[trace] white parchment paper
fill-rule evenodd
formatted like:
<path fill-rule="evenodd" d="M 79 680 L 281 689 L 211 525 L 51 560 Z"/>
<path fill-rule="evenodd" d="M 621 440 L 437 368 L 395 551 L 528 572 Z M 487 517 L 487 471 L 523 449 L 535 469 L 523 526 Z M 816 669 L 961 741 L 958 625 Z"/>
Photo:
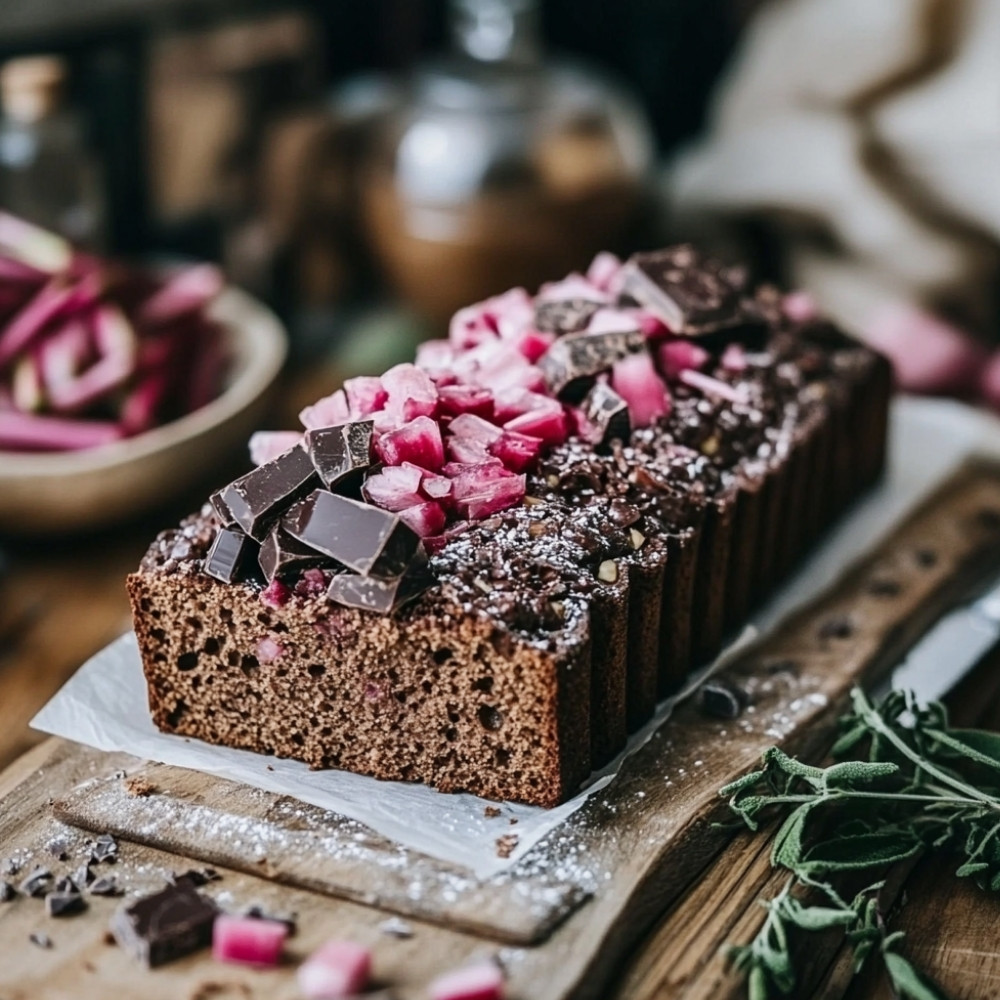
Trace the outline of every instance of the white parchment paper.
<path fill-rule="evenodd" d="M 613 779 L 624 757 L 642 745 L 680 699 L 689 695 L 697 685 L 694 681 L 679 696 L 661 705 L 654 720 L 630 740 L 628 748 L 616 761 L 590 779 L 588 786 L 569 802 L 552 809 L 504 804 L 502 821 L 484 816 L 485 800 L 468 794 L 445 795 L 420 785 L 386 782 L 342 771 L 312 771 L 304 764 L 211 745 L 156 731 L 148 714 L 144 679 L 134 636 L 129 632 L 90 659 L 33 719 L 33 728 L 107 751 L 122 751 L 151 760 L 213 774 L 305 801 L 355 819 L 399 844 L 467 868 L 481 879 L 510 867 L 549 832 Z M 890 471 L 883 486 L 856 509 L 718 661 L 698 674 L 698 680 L 734 655 L 757 634 L 765 634 L 786 615 L 830 585 L 967 457 L 974 453 L 1000 454 L 1000 422 L 989 416 L 952 402 L 902 399 L 893 411 Z M 520 842 L 507 859 L 496 856 L 496 837 L 514 830 Z"/>

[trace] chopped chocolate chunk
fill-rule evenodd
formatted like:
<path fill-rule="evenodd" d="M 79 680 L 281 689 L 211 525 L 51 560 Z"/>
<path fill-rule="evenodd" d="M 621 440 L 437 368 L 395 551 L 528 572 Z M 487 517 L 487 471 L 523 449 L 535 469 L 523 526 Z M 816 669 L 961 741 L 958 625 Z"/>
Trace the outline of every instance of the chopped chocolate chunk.
<path fill-rule="evenodd" d="M 484 816 L 488 818 L 493 818 L 501 816 L 501 811 L 498 807 L 492 806 L 486 806 L 484 809 Z"/>
<path fill-rule="evenodd" d="M 237 522 L 223 496 L 223 491 L 220 490 L 212 494 L 209 499 L 210 504 L 218 516 L 223 527 L 232 527 L 236 526 Z"/>
<path fill-rule="evenodd" d="M 433 579 L 419 567 L 397 577 L 385 579 L 351 573 L 338 574 L 333 577 L 327 591 L 327 598 L 337 604 L 385 614 L 392 614 L 417 597 L 433 583 Z"/>
<path fill-rule="evenodd" d="M 18 885 L 18 890 L 22 895 L 37 897 L 43 896 L 51 890 L 53 882 L 53 874 L 43 867 L 37 867 Z"/>
<path fill-rule="evenodd" d="M 746 273 L 741 269 L 727 267 L 717 260 L 704 256 L 691 245 L 681 245 L 659 251 L 634 255 L 624 267 L 624 291 L 665 322 L 672 332 L 690 335 L 701 334 L 744 324 L 751 318 L 742 305 L 742 296 L 746 287 Z"/>
<path fill-rule="evenodd" d="M 77 886 L 82 887 L 88 886 L 94 880 L 94 876 L 89 866 L 89 861 L 78 868 L 71 877 L 73 881 Z"/>
<path fill-rule="evenodd" d="M 62 838 L 58 838 L 49 842 L 46 846 L 48 853 L 57 860 L 64 861 L 68 858 L 67 844 L 66 840 Z"/>
<path fill-rule="evenodd" d="M 29 940 L 38 947 L 45 949 L 51 949 L 53 945 L 51 940 L 46 934 L 39 932 L 34 932 L 29 935 Z"/>
<path fill-rule="evenodd" d="M 703 714 L 718 718 L 735 719 L 740 715 L 749 702 L 748 694 L 743 688 L 722 678 L 714 678 L 705 682 L 698 690 L 697 703 L 700 710 Z"/>
<path fill-rule="evenodd" d="M 211 943 L 212 927 L 218 911 L 214 903 L 186 884 L 179 884 L 123 906 L 115 913 L 110 926 L 115 939 L 124 950 L 151 968 L 156 967 L 191 953 Z"/>
<path fill-rule="evenodd" d="M 268 581 L 272 582 L 277 576 L 295 573 L 308 568 L 318 567 L 328 562 L 328 557 L 290 535 L 279 523 L 275 525 L 261 545 L 258 559 L 260 567 Z"/>
<path fill-rule="evenodd" d="M 270 462 L 264 464 L 231 483 L 221 491 L 222 501 L 231 512 L 236 522 L 248 534 L 259 541 L 263 540 L 276 517 L 291 504 L 300 499 L 319 485 L 319 478 L 308 454 L 302 445 L 297 445 Z"/>
<path fill-rule="evenodd" d="M 176 886 L 187 885 L 191 887 L 201 887 L 213 881 L 221 880 L 222 876 L 213 868 L 200 869 L 202 870 L 191 869 L 182 873 L 172 873 L 169 879 L 170 883 Z"/>
<path fill-rule="evenodd" d="M 583 401 L 582 406 L 586 419 L 598 429 L 601 438 L 595 444 L 607 446 L 613 440 L 629 441 L 631 433 L 630 417 L 628 406 L 624 399 L 605 382 L 597 381 Z"/>
<path fill-rule="evenodd" d="M 570 400 L 579 399 L 584 395 L 588 387 L 587 380 L 591 377 L 611 369 L 616 361 L 643 348 L 645 341 L 640 330 L 573 333 L 558 339 L 537 362 L 552 393 Z"/>
<path fill-rule="evenodd" d="M 87 908 L 86 902 L 79 892 L 57 892 L 49 893 L 45 898 L 46 912 L 51 917 L 60 917 L 78 914 Z"/>
<path fill-rule="evenodd" d="M 123 891 L 118 885 L 116 876 L 112 875 L 107 875 L 97 879 L 90 885 L 89 890 L 90 894 L 98 896 L 116 896 L 121 895 Z"/>
<path fill-rule="evenodd" d="M 315 468 L 324 484 L 333 491 L 340 492 L 357 484 L 363 471 L 372 465 L 371 453 L 373 421 L 368 420 L 306 431 L 305 446 Z"/>
<path fill-rule="evenodd" d="M 536 306 L 535 317 L 535 328 L 544 332 L 550 332 L 562 335 L 583 331 L 594 314 L 602 305 L 598 302 L 581 298 L 575 298 L 570 300 L 558 301 L 542 301 Z"/>
<path fill-rule="evenodd" d="M 258 905 L 252 905 L 245 911 L 244 916 L 254 919 L 259 919 L 281 924 L 287 928 L 289 938 L 293 936 L 297 933 L 297 921 L 294 914 L 286 917 L 272 915 L 266 912 Z"/>
<path fill-rule="evenodd" d="M 282 525 L 293 537 L 327 555 L 354 572 L 389 580 L 402 575 L 422 551 L 420 537 L 394 514 L 381 508 L 322 490 L 314 490 L 307 498 L 294 506 L 282 520 Z"/>
<path fill-rule="evenodd" d="M 118 845 L 114 837 L 108 834 L 102 834 L 96 840 L 91 850 L 91 863 L 99 863 L 103 862 L 114 863 L 118 860 Z"/>
<path fill-rule="evenodd" d="M 64 893 L 68 894 L 79 893 L 80 889 L 71 876 L 64 876 L 56 881 L 53 890 L 54 893 Z"/>
<path fill-rule="evenodd" d="M 0 881 L 0 902 L 8 902 L 16 898 L 17 892 L 11 884 L 5 881 Z"/>
<path fill-rule="evenodd" d="M 240 579 L 242 571 L 250 561 L 257 548 L 257 544 L 239 529 L 222 528 L 218 532 L 206 557 L 205 564 L 205 572 L 222 582 L 231 583 Z"/>

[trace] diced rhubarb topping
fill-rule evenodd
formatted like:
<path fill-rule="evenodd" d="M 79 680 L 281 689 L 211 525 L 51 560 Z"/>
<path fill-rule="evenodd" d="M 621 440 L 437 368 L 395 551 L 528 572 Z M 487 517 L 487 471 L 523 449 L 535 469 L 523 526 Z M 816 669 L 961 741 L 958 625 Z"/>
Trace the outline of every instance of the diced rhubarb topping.
<path fill-rule="evenodd" d="M 739 343 L 734 342 L 727 345 L 721 357 L 721 365 L 726 369 L 735 373 L 742 373 L 748 368 L 748 361 L 745 348 Z"/>
<path fill-rule="evenodd" d="M 348 404 L 346 395 L 343 390 L 338 390 L 332 394 L 303 409 L 299 415 L 300 421 L 306 429 L 316 429 L 332 426 L 349 422 L 351 418 L 350 408 Z"/>
<path fill-rule="evenodd" d="M 677 379 L 681 372 L 690 369 L 701 369 L 708 361 L 710 356 L 705 349 L 687 340 L 671 338 L 659 344 L 657 348 L 657 357 L 661 369 L 666 378 L 673 380 Z"/>
<path fill-rule="evenodd" d="M 488 453 L 501 461 L 506 468 L 514 472 L 522 472 L 529 468 L 539 456 L 543 443 L 541 438 L 505 429 L 499 437 L 492 441 L 488 447 Z"/>
<path fill-rule="evenodd" d="M 360 994 L 367 986 L 371 973 L 371 953 L 369 949 L 359 944 L 347 941 L 330 941 L 315 952 L 300 966 L 297 976 L 299 990 L 307 1000 L 335 1000 Z"/>
<path fill-rule="evenodd" d="M 705 394 L 738 404 L 747 402 L 747 397 L 745 391 L 701 372 L 687 370 L 679 373 L 679 380 Z"/>
<path fill-rule="evenodd" d="M 259 595 L 260 602 L 266 606 L 275 609 L 283 607 L 288 601 L 292 594 L 291 589 L 276 577 Z"/>
<path fill-rule="evenodd" d="M 522 388 L 515 388 L 505 390 L 497 394 L 495 409 L 495 420 L 503 425 L 514 418 L 530 412 L 561 413 L 562 407 L 558 400 L 534 391 Z"/>
<path fill-rule="evenodd" d="M 415 364 L 433 376 L 450 368 L 455 358 L 455 351 L 450 341 L 442 339 L 423 341 L 417 348 L 416 353 Z"/>
<path fill-rule="evenodd" d="M 301 443 L 303 435 L 297 432 L 279 431 L 259 431 L 252 435 L 249 442 L 249 448 L 251 460 L 256 466 L 264 465 L 290 449 Z"/>
<path fill-rule="evenodd" d="M 671 407 L 671 400 L 666 387 L 656 372 L 649 354 L 642 352 L 629 355 L 614 364 L 611 380 L 612 388 L 626 401 L 633 426 L 641 427 L 651 425 L 658 419 L 669 414 Z"/>
<path fill-rule="evenodd" d="M 525 493 L 525 476 L 512 474 L 498 460 L 466 467 L 454 477 L 454 502 L 460 514 L 474 520 L 487 517 L 520 501 Z"/>
<path fill-rule="evenodd" d="M 487 961 L 464 967 L 445 974 L 436 979 L 430 984 L 429 991 L 430 1000 L 502 1000 L 504 989 L 503 974 L 496 964 Z"/>
<path fill-rule="evenodd" d="M 563 443 L 568 435 L 567 421 L 561 409 L 557 411 L 547 409 L 527 412 L 510 420 L 504 424 L 505 430 L 537 438 L 547 445 L 555 445 Z"/>
<path fill-rule="evenodd" d="M 593 286 L 612 295 L 617 295 L 621 288 L 620 275 L 623 266 L 621 260 L 614 254 L 603 250 L 597 254 L 588 268 L 586 274 L 586 280 Z"/>
<path fill-rule="evenodd" d="M 430 501 L 410 507 L 399 512 L 400 519 L 422 538 L 438 535 L 443 531 L 446 525 L 447 519 L 444 509 L 439 503 Z"/>
<path fill-rule="evenodd" d="M 280 962 L 283 946 L 288 934 L 288 926 L 282 922 L 250 917 L 226 915 L 217 916 L 213 924 L 212 947 L 213 956 L 217 961 L 262 966 L 276 966 Z"/>
<path fill-rule="evenodd" d="M 466 413 L 489 419 L 494 415 L 494 398 L 490 390 L 481 387 L 466 385 L 450 385 L 439 388 L 439 404 L 442 414 L 457 417 Z"/>
<path fill-rule="evenodd" d="M 572 273 L 562 280 L 546 283 L 540 288 L 537 298 L 539 302 L 554 302 L 580 300 L 604 304 L 609 304 L 612 300 L 607 291 L 585 277 L 577 273 Z"/>
<path fill-rule="evenodd" d="M 386 409 L 399 415 L 405 423 L 422 416 L 432 417 L 436 413 L 438 396 L 436 386 L 428 374 L 413 364 L 405 363 L 394 366 L 381 377 L 382 385 L 387 393 Z"/>
<path fill-rule="evenodd" d="M 444 463 L 444 448 L 439 424 L 427 416 L 418 416 L 397 429 L 382 435 L 377 444 L 383 460 L 388 465 L 400 465 L 405 462 L 410 462 L 432 471 L 440 470 Z"/>
<path fill-rule="evenodd" d="M 400 511 L 423 503 L 425 499 L 421 492 L 421 488 L 423 477 L 420 469 L 413 465 L 408 464 L 399 466 L 385 466 L 376 474 L 368 476 L 364 483 L 362 491 L 366 500 L 389 511 Z"/>
<path fill-rule="evenodd" d="M 357 419 L 371 415 L 383 409 L 388 399 L 388 393 L 384 387 L 380 378 L 368 376 L 359 376 L 345 381 L 343 387 L 352 418 Z"/>

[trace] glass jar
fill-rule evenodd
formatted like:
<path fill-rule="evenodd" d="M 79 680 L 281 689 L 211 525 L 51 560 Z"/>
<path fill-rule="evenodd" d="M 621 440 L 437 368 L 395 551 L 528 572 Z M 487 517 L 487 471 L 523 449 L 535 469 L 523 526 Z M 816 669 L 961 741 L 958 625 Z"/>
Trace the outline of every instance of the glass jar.
<path fill-rule="evenodd" d="M 635 222 L 651 160 L 651 139 L 645 120 L 631 99 L 587 67 L 541 61 L 534 0 L 452 0 L 453 55 L 418 70 L 403 101 L 385 120 L 365 186 L 365 209 L 371 241 L 385 271 L 402 296 L 435 322 L 442 321 L 461 306 L 516 285 L 531 287 L 585 265 L 598 250 L 622 244 Z"/>

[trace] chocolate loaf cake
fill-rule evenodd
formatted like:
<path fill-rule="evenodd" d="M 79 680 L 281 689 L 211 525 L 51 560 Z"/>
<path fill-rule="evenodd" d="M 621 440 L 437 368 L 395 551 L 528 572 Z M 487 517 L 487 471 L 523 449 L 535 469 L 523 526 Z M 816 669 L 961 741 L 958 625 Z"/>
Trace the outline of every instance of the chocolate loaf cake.
<path fill-rule="evenodd" d="M 457 313 L 446 340 L 422 344 L 415 365 L 400 365 L 378 378 L 358 378 L 303 412 L 304 433 L 255 434 L 250 450 L 258 468 L 218 491 L 199 513 L 158 537 L 128 584 L 154 721 L 164 731 L 365 774 L 550 806 L 570 796 L 592 769 L 610 760 L 694 666 L 708 659 L 846 507 L 876 480 L 884 464 L 891 371 L 883 358 L 818 319 L 805 322 L 784 315 L 781 296 L 685 246 L 620 261 L 602 254 L 587 273 L 543 287 L 535 298 L 519 289 Z"/>

